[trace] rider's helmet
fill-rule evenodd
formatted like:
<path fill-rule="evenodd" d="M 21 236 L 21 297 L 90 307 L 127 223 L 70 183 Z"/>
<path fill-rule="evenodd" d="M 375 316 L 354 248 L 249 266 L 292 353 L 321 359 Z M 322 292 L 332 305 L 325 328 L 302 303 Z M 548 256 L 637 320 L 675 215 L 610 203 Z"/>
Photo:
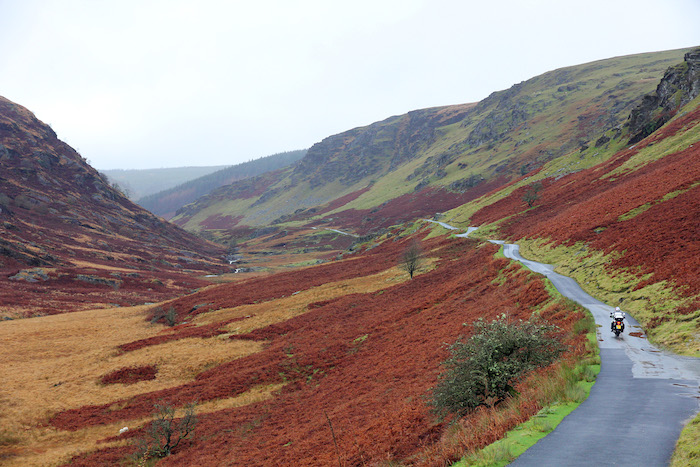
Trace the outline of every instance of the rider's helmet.
<path fill-rule="evenodd" d="M 618 312 L 621 311 L 619 307 L 616 307 L 615 310 L 616 311 Z"/>

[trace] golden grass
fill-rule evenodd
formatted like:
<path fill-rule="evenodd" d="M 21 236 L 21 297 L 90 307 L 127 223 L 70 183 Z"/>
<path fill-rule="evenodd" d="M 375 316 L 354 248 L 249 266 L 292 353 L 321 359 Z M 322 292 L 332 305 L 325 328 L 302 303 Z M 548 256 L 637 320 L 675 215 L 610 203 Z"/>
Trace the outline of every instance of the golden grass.
<path fill-rule="evenodd" d="M 138 307 L 86 311 L 38 318 L 2 322 L 0 328 L 0 346 L 4 351 L 0 366 L 2 381 L 0 388 L 0 424 L 8 435 L 19 440 L 11 446 L 0 447 L 0 455 L 9 449 L 36 450 L 52 443 L 79 446 L 85 430 L 72 434 L 39 427 L 57 412 L 86 405 L 107 403 L 142 393 L 176 386 L 192 380 L 196 374 L 209 367 L 260 351 L 262 343 L 255 342 L 192 338 L 145 348 L 122 354 L 116 350 L 118 345 L 158 334 L 165 327 L 148 323 L 145 318 L 147 306 Z M 128 385 L 117 384 L 103 385 L 99 381 L 101 376 L 120 368 L 156 364 L 158 371 L 156 379 Z M 98 434 L 89 437 L 104 437 L 100 428 L 90 428 Z"/>
<path fill-rule="evenodd" d="M 397 267 L 395 267 L 373 275 L 326 284 L 302 291 L 291 296 L 269 301 L 262 303 L 223 309 L 197 316 L 193 321 L 197 325 L 208 324 L 234 318 L 250 316 L 245 320 L 232 323 L 225 328 L 229 333 L 219 337 L 225 338 L 233 334 L 242 334 L 274 324 L 279 323 L 300 315 L 307 311 L 307 305 L 314 302 L 323 301 L 355 293 L 371 293 L 391 286 L 409 279 L 408 274 Z"/>
<path fill-rule="evenodd" d="M 126 446 L 134 442 L 128 439 L 105 442 L 98 442 L 104 439 L 117 436 L 122 427 L 127 427 L 131 430 L 140 428 L 150 421 L 151 416 L 127 421 L 86 428 L 73 432 L 61 431 L 54 428 L 44 427 L 37 428 L 28 433 L 19 446 L 15 446 L 13 450 L 14 456 L 3 460 L 3 466 L 41 466 L 60 465 L 68 461 L 75 456 L 96 450 L 113 447 Z M 284 385 L 278 384 L 256 387 L 244 393 L 234 397 L 209 401 L 196 406 L 195 413 L 199 415 L 243 406 L 272 398 Z M 0 445 L 0 460 L 4 449 Z M 181 411 L 177 411 L 176 416 L 181 416 Z"/>
<path fill-rule="evenodd" d="M 216 338 L 185 338 L 124 353 L 118 351 L 119 345 L 169 332 L 169 328 L 147 322 L 146 315 L 151 306 L 92 310 L 28 319 L 0 322 L 0 347 L 5 351 L 0 366 L 3 381 L 0 390 L 0 461 L 9 465 L 58 465 L 76 455 L 126 443 L 122 441 L 96 444 L 99 440 L 115 436 L 123 426 L 141 427 L 149 418 L 85 428 L 72 432 L 62 431 L 45 424 L 57 412 L 87 405 L 106 404 L 137 395 L 183 384 L 191 380 L 202 371 L 228 361 L 260 351 L 265 343 L 226 339 L 227 334 Z M 210 324 L 237 317 L 250 317 L 229 325 L 230 334 L 247 332 L 292 318 L 306 312 L 310 303 L 357 293 L 371 293 L 410 279 L 405 271 L 395 267 L 374 275 L 325 284 L 282 298 L 262 303 L 219 310 L 197 316 L 192 322 L 196 325 Z M 254 388 L 234 398 L 208 401 L 197 406 L 196 413 L 208 413 L 244 405 L 272 397 L 281 385 Z M 99 383 L 102 376 L 123 367 L 134 367 L 154 364 L 158 370 L 155 380 L 143 381 L 128 385 Z M 427 260 L 423 271 L 430 269 L 434 260 Z"/>
<path fill-rule="evenodd" d="M 88 261 L 71 259 L 71 262 L 77 267 L 89 269 L 94 269 L 107 270 L 111 272 L 137 273 L 141 271 L 131 268 L 123 268 L 116 266 L 112 264 L 107 265 Z M 114 257 L 119 257 L 119 254 L 110 254 Z M 127 254 L 122 257 L 127 258 Z M 97 250 L 91 250 L 93 251 L 97 253 Z"/>

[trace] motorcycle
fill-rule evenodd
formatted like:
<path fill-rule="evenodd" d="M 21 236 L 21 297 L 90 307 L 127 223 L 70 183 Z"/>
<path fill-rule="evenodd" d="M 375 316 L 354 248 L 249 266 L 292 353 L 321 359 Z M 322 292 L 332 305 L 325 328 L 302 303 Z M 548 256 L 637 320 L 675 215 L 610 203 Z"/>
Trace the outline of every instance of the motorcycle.
<path fill-rule="evenodd" d="M 611 324 L 611 331 L 614 332 L 616 337 L 620 337 L 619 336 L 624 330 L 624 325 L 623 318 L 614 318 L 613 322 Z"/>

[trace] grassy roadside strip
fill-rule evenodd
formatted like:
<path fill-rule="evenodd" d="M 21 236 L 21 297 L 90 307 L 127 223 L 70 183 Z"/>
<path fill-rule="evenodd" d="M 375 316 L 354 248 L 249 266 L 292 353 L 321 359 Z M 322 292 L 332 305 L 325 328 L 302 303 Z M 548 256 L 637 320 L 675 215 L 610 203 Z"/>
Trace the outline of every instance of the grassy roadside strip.
<path fill-rule="evenodd" d="M 568 307 L 582 311 L 585 317 L 574 325 L 573 333 L 585 333 L 587 341 L 584 355 L 577 360 L 564 360 L 555 364 L 553 372 L 532 374 L 526 381 L 526 386 L 539 388 L 536 393 L 537 401 L 543 408 L 527 421 L 517 426 L 506 434 L 503 438 L 481 449 L 467 455 L 452 467 L 481 466 L 505 466 L 550 432 L 570 413 L 574 410 L 587 398 L 600 370 L 600 359 L 596 336 L 596 327 L 592 316 L 585 308 L 561 295 L 548 279 L 544 279 L 552 301 L 565 301 Z M 500 410 L 502 416 L 507 417 L 509 412 L 517 411 L 519 395 L 504 403 L 504 407 Z M 496 256 L 503 257 L 502 246 Z"/>
<path fill-rule="evenodd" d="M 671 467 L 683 467 L 697 465 L 700 460 L 700 414 L 699 414 L 685 426 L 677 442 L 671 461 Z"/>
<path fill-rule="evenodd" d="M 503 466 L 507 465 L 555 428 L 562 420 L 578 406 L 581 402 L 568 402 L 566 403 L 556 403 L 544 408 L 529 420 L 507 433 L 504 438 L 476 452 L 465 457 L 452 467 L 483 466 Z"/>

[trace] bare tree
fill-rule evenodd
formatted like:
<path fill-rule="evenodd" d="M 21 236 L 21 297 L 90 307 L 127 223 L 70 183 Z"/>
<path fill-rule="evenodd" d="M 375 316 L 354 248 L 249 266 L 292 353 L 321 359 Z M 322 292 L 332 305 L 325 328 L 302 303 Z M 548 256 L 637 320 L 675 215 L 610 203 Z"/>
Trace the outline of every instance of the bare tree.
<path fill-rule="evenodd" d="M 414 240 L 409 245 L 400 257 L 399 266 L 407 272 L 412 280 L 415 273 L 419 268 L 421 264 L 423 256 L 422 249 L 419 242 Z"/>
<path fill-rule="evenodd" d="M 191 437 L 198 421 L 195 412 L 196 403 L 192 403 L 185 406 L 184 417 L 178 420 L 175 419 L 175 409 L 171 406 L 167 405 L 155 404 L 155 418 L 145 430 L 145 436 L 136 440 L 138 448 L 133 458 L 141 465 L 149 459 L 167 457 L 177 448 L 181 441 Z"/>

